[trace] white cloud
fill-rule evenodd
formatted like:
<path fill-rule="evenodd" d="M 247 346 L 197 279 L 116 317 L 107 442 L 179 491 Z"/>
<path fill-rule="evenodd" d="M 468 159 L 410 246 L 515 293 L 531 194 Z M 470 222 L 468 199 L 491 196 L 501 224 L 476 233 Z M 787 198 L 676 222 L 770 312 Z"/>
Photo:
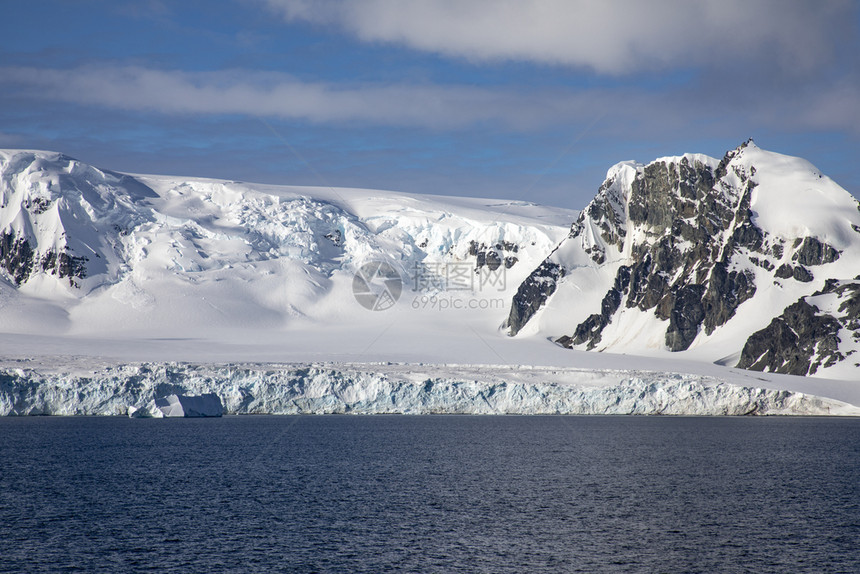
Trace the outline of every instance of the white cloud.
<path fill-rule="evenodd" d="M 173 114 L 213 115 L 230 114 L 269 118 L 297 119 L 318 123 L 345 123 L 447 130 L 487 125 L 504 130 L 522 131 L 588 124 L 600 117 L 600 129 L 605 135 L 655 135 L 687 132 L 703 121 L 718 130 L 741 129 L 745 135 L 758 127 L 771 127 L 783 130 L 830 129 L 860 133 L 860 114 L 856 104 L 860 90 L 858 82 L 845 81 L 831 86 L 818 86 L 795 93 L 751 94 L 741 86 L 722 92 L 700 88 L 677 88 L 660 92 L 628 87 L 593 89 L 483 88 L 459 85 L 351 84 L 307 83 L 282 73 L 235 71 L 201 72 L 166 71 L 146 68 L 113 66 L 69 69 L 0 68 L 5 92 L 37 101 L 57 101 L 105 108 Z"/>
<path fill-rule="evenodd" d="M 341 27 L 364 41 L 398 43 L 414 49 L 476 60 L 521 60 L 547 64 L 586 67 L 601 73 L 615 74 L 677 66 L 721 65 L 743 65 L 750 60 L 760 60 L 788 71 L 810 70 L 831 56 L 846 21 L 852 22 L 857 8 L 850 0 L 791 0 L 657 0 L 648 2 L 637 0 L 263 0 L 288 20 L 300 20 Z"/>
<path fill-rule="evenodd" d="M 607 111 L 613 96 L 594 93 L 575 94 L 503 92 L 466 86 L 452 86 L 385 84 L 343 86 L 323 83 L 306 83 L 280 73 L 233 71 L 205 72 L 164 71 L 137 67 L 88 67 L 66 70 L 19 67 L 0 69 L 7 90 L 14 89 L 29 97 L 122 109 L 182 114 L 238 114 L 251 116 L 302 119 L 314 122 L 361 122 L 373 124 L 445 129 L 460 128 L 483 122 L 489 122 L 516 129 L 540 128 L 556 122 L 581 118 Z"/>
<path fill-rule="evenodd" d="M 843 81 L 820 91 L 815 96 L 815 104 L 805 108 L 796 115 L 797 125 L 807 127 L 811 129 L 831 129 L 840 131 L 846 129 L 860 134 L 860 84 Z M 792 113 L 794 109 L 787 112 Z"/>

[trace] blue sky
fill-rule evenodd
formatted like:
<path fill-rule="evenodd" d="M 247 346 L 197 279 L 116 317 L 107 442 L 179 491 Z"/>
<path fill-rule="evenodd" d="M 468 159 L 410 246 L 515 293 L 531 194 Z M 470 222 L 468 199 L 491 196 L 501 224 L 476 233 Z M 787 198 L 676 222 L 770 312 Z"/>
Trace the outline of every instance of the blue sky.
<path fill-rule="evenodd" d="M 378 188 L 414 192 L 524 199 L 579 209 L 595 194 L 608 168 L 618 161 L 697 152 L 719 157 L 751 136 L 762 148 L 807 158 L 856 196 L 860 196 L 860 9 L 856 1 L 689 0 L 582 2 L 578 0 L 353 0 L 98 1 L 4 2 L 0 39 L 0 147 L 52 149 L 102 167 L 129 172 L 204 176 L 257 182 Z"/>

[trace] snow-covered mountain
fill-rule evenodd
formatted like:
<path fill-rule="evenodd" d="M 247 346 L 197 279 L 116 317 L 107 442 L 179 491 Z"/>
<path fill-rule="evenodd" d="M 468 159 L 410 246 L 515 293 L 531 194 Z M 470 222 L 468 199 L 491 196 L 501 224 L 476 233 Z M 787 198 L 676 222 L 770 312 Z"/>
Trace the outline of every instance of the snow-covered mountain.
<path fill-rule="evenodd" d="M 302 326 L 381 321 L 357 303 L 352 293 L 355 274 L 367 260 L 383 259 L 396 269 L 404 286 L 401 306 L 412 312 L 411 303 L 429 305 L 429 296 L 448 290 L 449 304 L 462 303 L 481 285 L 491 285 L 495 296 L 510 300 L 510 285 L 515 287 L 564 235 L 575 212 L 545 208 L 531 203 L 432 197 L 366 190 L 269 186 L 215 180 L 126 175 L 100 170 L 58 153 L 31 151 L 0 151 L 0 304 L 3 332 L 14 333 L 152 337 L 210 337 L 242 341 L 241 330 L 278 332 Z M 447 285 L 455 273 L 461 281 L 457 290 Z"/>
<path fill-rule="evenodd" d="M 597 195 L 574 222 L 568 235 L 517 290 L 506 325 L 512 335 L 541 332 L 567 348 L 640 354 L 664 354 L 670 352 L 742 368 L 860 380 L 860 206 L 855 198 L 804 160 L 765 151 L 748 141 L 719 160 L 701 155 L 660 158 L 646 165 L 626 161 L 611 168 Z"/>
<path fill-rule="evenodd" d="M 125 412 L 165 393 L 214 392 L 234 412 L 323 412 L 444 412 L 845 413 L 840 404 L 859 405 L 860 212 L 855 199 L 805 161 L 759 150 L 751 141 L 718 160 L 699 155 L 660 159 L 647 165 L 625 162 L 612 168 L 594 200 L 581 212 L 512 201 L 416 195 L 370 190 L 275 186 L 209 179 L 125 174 L 101 170 L 56 152 L 0 150 L 0 400 L 3 412 Z M 253 365 L 238 376 L 233 361 Z M 840 402 L 809 402 L 809 394 Z M 815 375 L 804 379 L 774 372 Z"/>

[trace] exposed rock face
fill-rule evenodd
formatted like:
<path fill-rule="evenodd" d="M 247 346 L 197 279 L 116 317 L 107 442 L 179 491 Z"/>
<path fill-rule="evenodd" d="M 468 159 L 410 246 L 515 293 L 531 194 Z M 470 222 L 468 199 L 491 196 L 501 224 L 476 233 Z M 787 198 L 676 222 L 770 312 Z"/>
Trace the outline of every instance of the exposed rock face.
<path fill-rule="evenodd" d="M 754 294 L 756 289 L 751 271 L 731 269 L 732 256 L 742 252 L 762 253 L 764 234 L 751 222 L 750 196 L 756 184 L 743 169 L 729 165 L 736 151 L 729 154 L 715 167 L 685 156 L 678 161 L 658 161 L 640 168 L 627 191 L 626 212 L 618 196 L 607 197 L 615 182 L 607 181 L 582 218 L 599 215 L 603 240 L 619 250 L 629 247 L 631 264 L 618 268 L 615 282 L 601 305 L 601 311 L 577 326 L 572 337 L 562 337 L 557 342 L 568 347 L 585 344 L 587 349 L 595 349 L 601 341 L 601 333 L 621 306 L 649 311 L 668 323 L 665 334 L 665 346 L 672 351 L 686 350 L 702 330 L 709 334 L 732 318 L 738 306 Z M 591 250 L 600 254 L 594 261 L 601 264 L 605 259 L 605 250 Z M 573 226 L 572 238 L 576 238 L 576 230 L 584 228 L 583 220 Z M 730 168 L 735 180 L 731 184 L 724 180 Z M 634 232 L 627 247 L 623 242 L 629 231 Z M 606 206 L 613 206 L 611 215 Z"/>
<path fill-rule="evenodd" d="M 84 279 L 87 273 L 86 264 L 88 258 L 81 256 L 75 256 L 65 252 L 48 251 L 40 258 L 27 239 L 17 238 L 12 232 L 0 233 L 0 267 L 5 270 L 16 285 L 20 285 L 26 281 L 34 271 L 43 271 L 53 274 L 60 278 L 68 278 L 70 286 L 77 286 L 75 279 Z"/>
<path fill-rule="evenodd" d="M 809 270 L 802 266 L 793 266 L 786 263 L 780 266 L 775 273 L 775 277 L 784 279 L 791 278 L 801 282 L 811 282 L 814 278 L 814 277 Z"/>
<path fill-rule="evenodd" d="M 553 336 L 561 346 L 589 350 L 618 349 L 635 340 L 635 330 L 649 326 L 642 334 L 655 344 L 659 333 L 664 350 L 683 351 L 706 340 L 737 317 L 739 309 L 764 289 L 781 293 L 811 293 L 827 279 L 827 272 L 816 269 L 841 261 L 846 239 L 854 250 L 860 243 L 851 237 L 860 227 L 854 222 L 816 219 L 806 222 L 807 213 L 788 214 L 799 223 L 763 225 L 761 209 L 773 211 L 758 192 L 762 181 L 770 185 L 766 201 L 791 205 L 791 200 L 778 198 L 773 171 L 785 165 L 748 141 L 719 160 L 696 155 L 660 159 L 647 165 L 626 162 L 611 169 L 597 195 L 572 225 L 570 235 L 523 284 L 514 298 L 507 325 L 514 336 L 545 307 L 551 306 L 556 326 L 558 314 L 567 311 L 551 301 L 557 290 L 567 288 L 585 294 L 587 287 L 603 281 L 603 298 L 590 300 L 594 310 L 584 315 L 584 309 L 571 308 L 571 315 L 577 317 L 567 334 Z M 813 304 L 800 301 L 785 310 L 786 315 L 752 337 L 740 366 L 806 374 L 845 358 L 838 349 L 840 319 L 810 314 Z M 856 200 L 830 182 L 836 202 L 847 206 L 849 219 L 855 219 Z M 804 183 L 791 192 L 809 203 L 820 197 Z M 786 174 L 776 173 L 777 181 L 784 185 Z M 812 171 L 813 186 L 822 176 Z M 598 277 L 611 273 L 611 283 Z M 766 353 L 768 339 L 776 347 Z M 806 321 L 801 332 L 794 323 Z M 758 170 L 766 170 L 764 180 Z"/>
<path fill-rule="evenodd" d="M 75 278 L 82 279 L 87 276 L 87 271 L 86 264 L 89 260 L 87 257 L 70 255 L 66 252 L 57 253 L 50 251 L 42 258 L 41 265 L 43 270 L 50 272 L 61 278 L 69 277 L 70 285 L 77 286 Z"/>
<path fill-rule="evenodd" d="M 28 241 L 19 239 L 12 233 L 7 232 L 0 234 L 0 264 L 9 274 L 15 284 L 19 285 L 29 277 L 33 264 L 33 252 Z"/>
<path fill-rule="evenodd" d="M 483 243 L 479 243 L 473 240 L 469 245 L 469 255 L 475 256 L 475 267 L 479 270 L 485 266 L 491 271 L 495 271 L 501 267 L 510 268 L 517 263 L 518 259 L 516 254 L 519 250 L 519 246 L 511 242 L 505 241 L 494 244 L 489 246 Z"/>
<path fill-rule="evenodd" d="M 820 265 L 836 261 L 841 253 L 832 247 L 814 237 L 806 237 L 801 240 L 799 239 L 795 241 L 795 246 L 797 250 L 792 259 L 803 265 Z"/>
<path fill-rule="evenodd" d="M 698 334 L 699 329 L 706 316 L 702 301 L 702 296 L 705 289 L 703 285 L 684 285 L 677 290 L 672 302 L 668 326 L 665 339 L 667 347 L 673 351 L 683 350 L 689 347 Z"/>
<path fill-rule="evenodd" d="M 860 281 L 843 283 L 830 281 L 824 289 L 791 305 L 778 317 L 774 318 L 768 326 L 749 337 L 742 351 L 738 367 L 748 369 L 798 375 L 815 374 L 820 367 L 830 367 L 854 353 L 840 351 L 841 343 L 846 339 L 860 340 Z M 816 303 L 834 309 L 834 313 L 823 312 Z"/>
<path fill-rule="evenodd" d="M 514 333 L 518 332 L 555 291 L 558 281 L 564 275 L 564 270 L 557 264 L 547 260 L 542 263 L 520 286 L 514 298 L 507 324 Z"/>

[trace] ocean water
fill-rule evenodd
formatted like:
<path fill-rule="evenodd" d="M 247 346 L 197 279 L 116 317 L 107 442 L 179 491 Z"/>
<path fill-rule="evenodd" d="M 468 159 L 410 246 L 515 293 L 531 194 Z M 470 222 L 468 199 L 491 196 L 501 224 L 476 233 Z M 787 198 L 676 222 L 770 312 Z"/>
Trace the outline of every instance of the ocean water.
<path fill-rule="evenodd" d="M 0 418 L 0 572 L 489 572 L 860 572 L 860 420 L 821 418 L 533 417 L 457 416 L 236 416 L 218 419 Z"/>

